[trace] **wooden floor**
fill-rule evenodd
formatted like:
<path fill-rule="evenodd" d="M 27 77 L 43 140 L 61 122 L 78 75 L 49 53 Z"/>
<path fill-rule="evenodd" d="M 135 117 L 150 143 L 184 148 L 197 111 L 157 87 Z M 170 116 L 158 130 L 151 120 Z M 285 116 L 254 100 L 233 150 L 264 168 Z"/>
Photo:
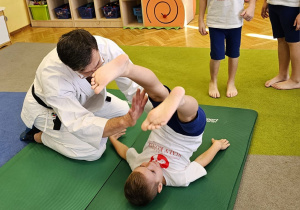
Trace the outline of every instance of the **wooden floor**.
<path fill-rule="evenodd" d="M 198 30 L 198 16 L 196 16 L 194 20 L 189 23 L 185 28 L 177 30 L 173 29 L 169 30 L 161 29 L 160 30 L 154 29 L 134 29 L 112 28 L 84 28 L 89 31 L 94 35 L 99 35 L 110 39 L 114 41 L 119 45 L 144 46 L 160 46 L 183 47 L 190 47 L 209 48 L 209 35 L 201 36 Z M 249 36 L 249 34 L 265 35 L 266 36 L 272 38 L 272 31 L 269 19 L 262 19 L 260 15 L 261 5 L 261 1 L 258 1 L 256 5 L 255 16 L 251 22 L 244 21 L 244 24 L 242 32 L 242 40 L 241 49 L 277 49 L 277 41 L 273 39 L 259 38 Z M 33 42 L 56 43 L 61 35 L 75 28 L 34 28 L 29 26 L 11 35 L 12 43 L 19 42 Z"/>

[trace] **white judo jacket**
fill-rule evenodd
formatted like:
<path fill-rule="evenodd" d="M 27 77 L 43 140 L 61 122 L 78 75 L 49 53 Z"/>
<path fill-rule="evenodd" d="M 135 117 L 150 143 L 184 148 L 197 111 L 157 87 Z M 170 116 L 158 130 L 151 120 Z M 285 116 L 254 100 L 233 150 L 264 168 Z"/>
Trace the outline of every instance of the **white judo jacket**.
<path fill-rule="evenodd" d="M 102 137 L 104 127 L 108 119 L 95 116 L 94 113 L 101 109 L 106 98 L 107 93 L 105 88 L 99 95 L 94 94 L 90 84 L 86 79 L 81 79 L 74 71 L 64 64 L 62 62 L 59 58 L 55 47 L 46 57 L 45 57 L 39 66 L 33 83 L 34 85 L 35 93 L 47 106 L 52 107 L 67 131 L 71 133 L 81 140 L 91 145 L 96 148 L 99 148 L 99 137 Z M 39 104 L 31 94 L 32 86 L 31 86 L 27 93 L 21 114 L 21 118 L 27 127 L 32 128 L 33 125 L 38 115 L 48 112 L 49 110 Z M 121 54 L 125 54 L 123 50 L 116 44 L 110 40 L 99 36 L 95 36 L 98 46 L 100 55 L 103 57 L 106 63 L 115 58 Z M 130 102 L 135 93 L 138 85 L 129 79 L 120 77 L 115 80 L 119 88 L 124 94 Z"/>

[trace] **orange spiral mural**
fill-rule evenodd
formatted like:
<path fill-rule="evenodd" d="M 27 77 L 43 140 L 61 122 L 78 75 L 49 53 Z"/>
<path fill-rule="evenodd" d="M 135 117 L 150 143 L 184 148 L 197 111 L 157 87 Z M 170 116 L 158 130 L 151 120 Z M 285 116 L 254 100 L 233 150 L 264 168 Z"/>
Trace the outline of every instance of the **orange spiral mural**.
<path fill-rule="evenodd" d="M 149 26 L 158 27 L 179 27 L 183 28 L 184 24 L 185 14 L 184 6 L 182 2 L 182 0 L 143 0 L 142 4 L 143 10 L 143 14 L 144 26 L 149 27 Z"/>

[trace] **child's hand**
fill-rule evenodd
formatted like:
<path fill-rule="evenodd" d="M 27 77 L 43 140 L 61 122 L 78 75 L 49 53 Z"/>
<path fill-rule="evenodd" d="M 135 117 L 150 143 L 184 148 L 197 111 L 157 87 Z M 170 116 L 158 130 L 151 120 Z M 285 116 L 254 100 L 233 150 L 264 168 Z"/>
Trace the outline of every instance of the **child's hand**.
<path fill-rule="evenodd" d="M 199 29 L 198 29 L 201 35 L 203 35 L 203 36 L 208 34 L 206 30 L 206 27 L 203 21 L 199 21 Z"/>
<path fill-rule="evenodd" d="M 122 136 L 126 134 L 126 129 L 122 130 L 121 132 L 114 134 L 110 136 L 109 137 L 110 140 L 117 140 Z"/>
<path fill-rule="evenodd" d="M 269 11 L 267 2 L 264 2 L 264 3 L 261 10 L 261 15 L 263 19 L 266 18 L 270 17 L 269 16 Z"/>
<path fill-rule="evenodd" d="M 296 26 L 296 31 L 300 30 L 300 14 L 298 14 L 294 22 L 294 25 L 292 26 Z"/>
<path fill-rule="evenodd" d="M 254 16 L 255 6 L 250 6 L 244 10 L 240 15 L 241 16 L 247 21 L 251 21 L 252 20 Z"/>
<path fill-rule="evenodd" d="M 226 139 L 215 140 L 213 137 L 212 139 L 211 139 L 213 144 L 218 144 L 220 146 L 220 150 L 224 150 L 228 148 L 230 145 L 229 141 Z"/>

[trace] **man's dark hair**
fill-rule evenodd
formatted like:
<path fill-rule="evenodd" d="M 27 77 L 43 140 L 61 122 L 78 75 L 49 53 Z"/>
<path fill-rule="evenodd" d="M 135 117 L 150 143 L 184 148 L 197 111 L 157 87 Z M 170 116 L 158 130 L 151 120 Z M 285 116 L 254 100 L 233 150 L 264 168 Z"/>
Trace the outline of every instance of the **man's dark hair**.
<path fill-rule="evenodd" d="M 77 71 L 83 70 L 87 67 L 86 66 L 90 64 L 92 56 L 92 52 L 93 50 L 97 50 L 98 52 L 98 48 L 96 40 L 93 35 L 92 35 L 87 31 L 82 29 L 78 29 L 67 33 L 61 36 L 57 45 L 57 52 L 59 57 L 61 61 L 72 69 L 72 70 Z"/>
<path fill-rule="evenodd" d="M 147 204 L 153 200 L 156 197 L 157 193 L 158 183 L 149 183 L 149 182 L 143 174 L 139 172 L 132 172 L 126 181 L 124 188 L 125 196 L 129 202 L 135 205 L 142 206 Z"/>

